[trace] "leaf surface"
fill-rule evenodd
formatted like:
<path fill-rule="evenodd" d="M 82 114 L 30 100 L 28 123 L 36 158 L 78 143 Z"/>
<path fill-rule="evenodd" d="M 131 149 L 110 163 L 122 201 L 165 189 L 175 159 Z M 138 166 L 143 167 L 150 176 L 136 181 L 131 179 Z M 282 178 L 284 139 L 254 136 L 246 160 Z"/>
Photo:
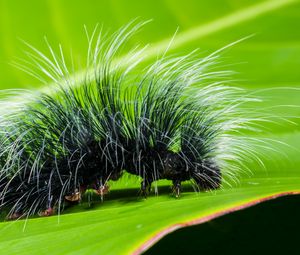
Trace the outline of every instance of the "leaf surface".
<path fill-rule="evenodd" d="M 137 36 L 135 41 L 154 42 L 147 51 L 149 61 L 164 51 L 178 25 L 180 29 L 170 53 L 188 52 L 199 47 L 202 52 L 210 52 L 248 35 L 257 35 L 231 48 L 224 56 L 224 66 L 237 71 L 238 84 L 267 99 L 261 108 L 282 105 L 289 105 L 294 107 L 274 107 L 274 115 L 291 117 L 297 123 L 299 122 L 300 86 L 300 31 L 300 6 L 299 1 L 289 0 L 252 1 L 172 1 L 141 3 L 141 1 L 113 1 L 93 3 L 85 3 L 78 1 L 53 1 L 43 2 L 35 0 L 30 6 L 27 2 L 1 1 L 0 36 L 0 73 L 0 89 L 29 86 L 40 87 L 39 83 L 7 65 L 12 58 L 18 55 L 21 47 L 16 37 L 21 37 L 38 48 L 46 47 L 40 42 L 45 33 L 51 41 L 58 42 L 72 49 L 73 55 L 84 57 L 86 43 L 81 28 L 84 23 L 92 27 L 98 22 L 116 28 L 138 16 L 144 19 L 154 18 L 148 29 Z M 285 122 L 277 119 L 276 125 L 268 124 L 266 133 L 252 134 L 255 138 L 266 137 L 284 142 L 290 146 L 276 144 L 273 148 L 283 153 L 265 155 L 264 160 L 265 168 L 255 163 L 249 165 L 252 175 L 243 174 L 238 184 L 226 185 L 220 190 L 204 193 L 196 193 L 188 186 L 184 186 L 184 192 L 179 199 L 172 198 L 168 182 L 162 182 L 159 186 L 159 196 L 152 195 L 146 200 L 138 196 L 138 181 L 125 178 L 118 183 L 114 184 L 111 192 L 103 203 L 99 202 L 90 207 L 85 204 L 68 210 L 63 215 L 51 217 L 0 223 L 0 254 L 139 254 L 164 235 L 178 228 L 193 224 L 197 224 L 229 212 L 243 208 L 267 199 L 286 194 L 300 193 L 300 153 L 297 149 L 300 143 L 300 129 L 295 125 L 289 125 Z M 228 67 L 229 62 L 235 65 Z"/>

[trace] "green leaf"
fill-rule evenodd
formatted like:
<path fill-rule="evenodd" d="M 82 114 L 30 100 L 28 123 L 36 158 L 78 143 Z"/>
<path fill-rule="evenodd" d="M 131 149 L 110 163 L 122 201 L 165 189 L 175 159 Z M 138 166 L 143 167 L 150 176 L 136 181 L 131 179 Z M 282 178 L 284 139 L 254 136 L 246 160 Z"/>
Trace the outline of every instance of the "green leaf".
<path fill-rule="evenodd" d="M 255 36 L 233 47 L 224 56 L 224 64 L 235 64 L 229 68 L 238 72 L 235 78 L 241 80 L 239 84 L 268 99 L 261 107 L 273 107 L 277 105 L 299 105 L 300 99 L 299 81 L 300 51 L 299 43 L 300 39 L 299 25 L 300 7 L 299 1 L 285 0 L 257 1 L 191 1 L 168 1 L 160 2 L 124 1 L 114 1 L 86 3 L 79 1 L 53 1 L 43 2 L 36 0 L 30 2 L 1 0 L 0 5 L 1 9 L 0 22 L 0 83 L 1 89 L 31 86 L 40 87 L 39 83 L 7 65 L 15 56 L 19 56 L 21 45 L 16 38 L 20 37 L 43 50 L 42 38 L 45 34 L 54 42 L 60 42 L 68 48 L 72 47 L 73 55 L 84 58 L 86 43 L 81 27 L 86 23 L 91 29 L 98 22 L 115 29 L 138 16 L 144 19 L 155 18 L 145 31 L 140 33 L 134 40 L 144 42 L 154 42 L 147 52 L 149 61 L 165 49 L 178 25 L 180 29 L 172 47 L 171 53 L 186 52 L 199 47 L 202 51 L 211 52 L 243 37 L 254 34 Z M 179 199 L 172 198 L 168 184 L 162 182 L 159 187 L 159 196 L 152 195 L 146 200 L 138 197 L 138 181 L 124 179 L 113 185 L 112 191 L 103 203 L 99 202 L 90 207 L 85 204 L 66 211 L 64 215 L 20 221 L 0 223 L 0 253 L 9 254 L 137 254 L 167 233 L 181 227 L 200 223 L 273 197 L 300 192 L 300 152 L 296 150 L 300 142 L 300 131 L 298 127 L 276 119 L 278 123 L 274 125 L 268 124 L 269 132 L 251 135 L 258 139 L 266 137 L 283 142 L 295 148 L 275 143 L 273 148 L 284 153 L 273 153 L 264 157 L 265 169 L 254 163 L 249 165 L 252 176 L 242 175 L 238 184 L 226 185 L 220 190 L 204 193 L 195 193 L 189 186 L 185 186 L 185 191 Z M 293 116 L 294 122 L 299 123 L 300 107 L 280 107 L 274 109 L 274 115 Z"/>

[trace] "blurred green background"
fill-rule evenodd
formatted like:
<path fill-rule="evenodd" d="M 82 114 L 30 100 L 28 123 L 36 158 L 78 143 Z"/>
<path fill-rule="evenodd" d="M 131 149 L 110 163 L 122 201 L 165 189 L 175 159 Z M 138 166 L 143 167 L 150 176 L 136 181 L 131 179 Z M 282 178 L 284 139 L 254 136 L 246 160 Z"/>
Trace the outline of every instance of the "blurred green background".
<path fill-rule="evenodd" d="M 267 1 L 247 0 L 223 0 L 201 1 L 193 0 L 179 1 L 169 0 L 137 1 L 133 0 L 87 1 L 74 0 L 70 1 L 50 0 L 46 1 L 32 0 L 28 1 L 14 0 L 0 0 L 0 88 L 39 87 L 39 82 L 8 64 L 16 57 L 22 57 L 22 50 L 27 49 L 17 38 L 21 38 L 41 50 L 47 51 L 43 37 L 46 36 L 52 45 L 62 44 L 67 52 L 66 57 L 69 58 L 68 50 L 72 50 L 74 59 L 85 59 L 87 42 L 82 25 L 87 26 L 91 31 L 97 23 L 103 25 L 105 30 L 113 31 L 135 18 L 142 20 L 154 19 L 134 39 L 142 44 L 151 43 L 159 43 L 172 37 L 177 28 L 179 28 L 178 39 L 188 31 L 196 31 L 194 36 L 186 37 L 181 45 L 173 47 L 173 51 L 184 52 L 197 48 L 203 53 L 212 51 L 243 37 L 254 34 L 253 37 L 233 47 L 226 57 L 231 59 L 226 63 L 236 64 L 231 68 L 239 73 L 238 77 L 246 84 L 253 86 L 297 86 L 299 82 L 300 49 L 299 44 L 300 37 L 299 26 L 300 5 L 298 1 L 282 0 Z M 197 30 L 203 30 L 204 33 L 197 36 Z"/>
<path fill-rule="evenodd" d="M 161 54 L 177 29 L 179 30 L 169 53 L 186 53 L 198 47 L 203 56 L 246 36 L 253 35 L 252 37 L 232 47 L 224 52 L 222 59 L 223 69 L 235 70 L 233 86 L 237 85 L 255 91 L 266 99 L 266 106 L 290 105 L 294 107 L 287 107 L 275 108 L 274 114 L 290 118 L 295 122 L 299 124 L 300 107 L 300 1 L 294 0 L 270 0 L 266 1 L 250 0 L 213 0 L 209 1 L 201 0 L 154 0 L 150 1 L 124 0 L 92 1 L 66 0 L 62 1 L 54 0 L 43 1 L 37 0 L 24 1 L 18 0 L 0 0 L 0 89 L 17 88 L 24 88 L 31 89 L 42 88 L 46 86 L 25 73 L 10 65 L 13 60 L 24 57 L 25 46 L 20 39 L 24 40 L 43 52 L 47 52 L 47 47 L 43 38 L 45 35 L 54 48 L 61 43 L 65 50 L 67 60 L 70 61 L 71 52 L 79 69 L 84 69 L 84 64 L 87 48 L 87 40 L 83 28 L 84 24 L 91 32 L 97 23 L 104 26 L 104 30 L 114 31 L 135 18 L 142 20 L 153 20 L 139 33 L 131 41 L 132 45 L 138 43 L 142 45 L 150 43 L 147 61 L 155 58 Z M 299 129 L 298 125 L 288 125 L 283 122 L 276 125 L 269 124 L 266 134 L 275 139 L 279 137 L 297 149 L 300 141 Z M 267 169 L 277 169 L 280 175 L 285 172 L 289 175 L 298 175 L 300 163 L 299 153 L 294 150 L 286 149 L 287 161 L 272 158 L 266 162 Z M 207 224 L 184 233 L 184 237 L 199 235 L 204 241 L 206 231 L 213 235 L 214 228 Z M 172 239 L 181 238 L 179 233 L 179 237 L 170 236 L 167 241 L 161 243 L 162 247 L 168 247 Z M 261 223 L 252 219 L 253 223 L 259 231 Z M 268 214 L 272 213 L 272 207 L 267 206 L 269 211 L 262 214 Z M 224 217 L 219 221 L 232 222 L 228 218 Z M 234 219 L 238 222 L 241 216 L 237 215 Z M 262 176 L 268 176 L 265 171 Z M 293 210 L 287 205 L 288 210 Z M 258 175 L 261 170 L 257 169 Z"/>

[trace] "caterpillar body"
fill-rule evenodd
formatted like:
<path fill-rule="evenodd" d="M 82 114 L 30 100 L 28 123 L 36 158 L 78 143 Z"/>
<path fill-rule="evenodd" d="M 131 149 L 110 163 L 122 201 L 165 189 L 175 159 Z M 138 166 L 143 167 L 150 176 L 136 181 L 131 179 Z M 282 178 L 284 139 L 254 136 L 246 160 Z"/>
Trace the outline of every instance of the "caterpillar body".
<path fill-rule="evenodd" d="M 223 175 L 235 178 L 245 158 L 250 158 L 254 152 L 241 134 L 246 129 L 250 129 L 253 118 L 250 112 L 240 108 L 243 103 L 257 100 L 245 96 L 243 90 L 226 85 L 226 78 L 230 72 L 213 70 L 218 58 L 218 51 L 201 59 L 195 51 L 183 56 L 162 57 L 141 71 L 137 66 L 143 55 L 143 49 L 134 48 L 122 61 L 118 61 L 118 56 L 126 41 L 144 24 L 129 24 L 118 31 L 108 39 L 100 33 L 96 37 L 96 29 L 89 38 L 87 64 L 89 71 L 81 78 L 72 77 L 64 59 L 62 48 L 56 55 L 49 44 L 50 58 L 30 46 L 33 53 L 28 54 L 39 71 L 34 72 L 25 65 L 18 66 L 41 80 L 43 74 L 51 78 L 56 85 L 55 92 L 47 93 L 27 92 L 30 98 L 29 102 L 16 104 L 15 109 L 5 109 L 1 111 L 0 124 L 0 209 L 9 208 L 8 216 L 12 218 L 34 214 L 41 210 L 41 215 L 51 215 L 54 207 L 60 209 L 64 201 L 80 201 L 81 195 L 88 187 L 102 196 L 108 191 L 107 181 L 118 180 L 124 171 L 142 177 L 141 190 L 145 197 L 150 191 L 152 183 L 163 178 L 172 181 L 175 195 L 180 196 L 181 182 L 189 180 L 201 190 L 218 189 L 221 185 Z"/>

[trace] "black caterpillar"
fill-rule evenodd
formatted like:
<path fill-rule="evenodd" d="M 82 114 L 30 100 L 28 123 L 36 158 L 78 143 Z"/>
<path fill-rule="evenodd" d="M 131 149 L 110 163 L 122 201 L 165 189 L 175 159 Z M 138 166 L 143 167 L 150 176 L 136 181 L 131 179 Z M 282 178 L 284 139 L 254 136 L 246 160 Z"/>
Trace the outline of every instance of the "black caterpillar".
<path fill-rule="evenodd" d="M 142 50 L 134 49 L 121 61 L 117 61 L 124 44 L 142 25 L 129 24 L 118 31 L 110 38 L 95 35 L 96 29 L 89 39 L 88 64 L 92 71 L 88 71 L 84 78 L 72 78 L 63 57 L 63 53 L 60 48 L 60 55 L 55 54 L 49 45 L 52 60 L 30 46 L 34 53 L 29 55 L 39 70 L 55 82 L 56 90 L 51 93 L 43 93 L 25 92 L 31 97 L 29 103 L 15 102 L 16 107 L 9 106 L 1 110 L 0 125 L 0 200 L 1 208 L 9 208 L 9 217 L 14 218 L 39 212 L 43 215 L 51 215 L 54 207 L 60 209 L 64 200 L 79 201 L 86 189 L 93 189 L 101 196 L 108 192 L 107 181 L 118 180 L 124 171 L 142 177 L 141 192 L 146 196 L 150 191 L 151 185 L 155 180 L 163 179 L 172 180 L 175 195 L 180 196 L 181 182 L 191 180 L 201 190 L 217 189 L 221 186 L 222 175 L 235 176 L 240 167 L 240 161 L 245 157 L 250 157 L 253 152 L 246 144 L 245 137 L 235 135 L 250 127 L 250 118 L 245 118 L 239 105 L 252 99 L 246 98 L 241 89 L 226 86 L 227 71 L 213 71 L 218 57 L 217 52 L 200 59 L 194 51 L 187 55 L 170 58 L 164 56 L 142 71 L 136 67 L 143 54 Z M 26 66 L 21 66 L 23 70 L 33 73 Z M 34 73 L 34 77 L 42 78 L 41 73 Z"/>

